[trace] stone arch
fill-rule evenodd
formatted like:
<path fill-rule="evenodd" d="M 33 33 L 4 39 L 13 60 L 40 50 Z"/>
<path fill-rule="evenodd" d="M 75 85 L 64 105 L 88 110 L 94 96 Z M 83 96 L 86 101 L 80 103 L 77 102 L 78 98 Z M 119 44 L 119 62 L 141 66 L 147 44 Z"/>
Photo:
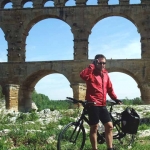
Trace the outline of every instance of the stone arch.
<path fill-rule="evenodd" d="M 141 59 L 141 43 L 140 39 L 141 39 L 140 35 L 137 31 L 135 24 L 129 20 L 123 17 L 117 16 L 111 16 L 102 19 L 95 24 L 89 37 L 89 50 L 88 55 L 89 53 L 89 59 L 93 59 L 95 54 L 99 53 L 103 53 L 107 58 L 116 59 Z M 117 54 L 115 53 L 117 50 Z"/>
<path fill-rule="evenodd" d="M 32 0 L 22 0 L 21 2 L 21 6 L 23 6 L 28 2 L 32 2 Z"/>
<path fill-rule="evenodd" d="M 11 95 L 10 94 L 9 89 L 16 89 L 17 93 L 22 81 L 26 76 L 26 75 L 32 71 L 36 68 L 45 68 L 49 69 L 51 67 L 53 68 L 62 64 L 61 60 L 55 65 L 55 61 L 52 62 L 48 61 L 35 62 L 31 62 L 29 66 L 27 62 L 25 62 L 25 40 L 29 30 L 30 30 L 33 25 L 42 19 L 51 18 L 56 18 L 62 20 L 70 25 L 74 36 L 74 60 L 71 65 L 67 60 L 63 62 L 66 67 L 60 68 L 61 72 L 66 73 L 70 73 L 70 78 L 72 78 L 71 85 L 75 90 L 77 94 L 75 96 L 80 98 L 80 90 L 84 91 L 84 85 L 79 78 L 79 73 L 80 69 L 83 69 L 90 60 L 88 60 L 88 38 L 91 30 L 96 23 L 104 18 L 108 17 L 115 16 L 123 17 L 131 21 L 137 28 L 141 35 L 141 39 L 142 59 L 120 59 L 119 61 L 111 60 L 111 67 L 115 67 L 126 68 L 126 70 L 130 70 L 137 79 L 140 78 L 137 81 L 139 86 L 142 91 L 143 100 L 150 104 L 150 73 L 149 69 L 150 63 L 150 41 L 149 32 L 150 16 L 149 18 L 150 10 L 150 2 L 147 0 L 142 0 L 141 4 L 135 5 L 130 5 L 128 0 L 120 0 L 118 5 L 108 5 L 106 0 L 98 0 L 98 4 L 91 6 L 86 6 L 86 0 L 76 0 L 76 7 L 65 7 L 66 0 L 54 0 L 54 8 L 43 8 L 42 2 L 45 0 L 32 0 L 33 5 L 33 9 L 22 9 L 21 2 L 28 2 L 28 0 L 0 0 L 0 7 L 11 1 L 13 4 L 13 9 L 4 10 L 2 7 L 0 18 L 2 28 L 5 33 L 5 37 L 8 42 L 8 63 L 1 63 L 0 66 L 1 72 L 0 77 L 0 81 L 5 84 L 8 90 L 7 92 L 7 96 Z M 12 108 L 11 101 L 13 104 L 12 98 L 14 98 L 14 95 L 8 98 L 8 103 L 11 109 Z M 18 97 L 16 97 L 16 101 L 18 101 Z"/>
<path fill-rule="evenodd" d="M 25 45 L 25 47 L 27 43 L 26 44 L 28 34 L 29 34 L 29 32 L 32 28 L 32 26 L 33 28 L 35 24 L 39 23 L 39 22 L 44 20 L 49 19 L 50 22 L 50 19 L 57 19 L 61 21 L 63 22 L 61 23 L 66 23 L 66 26 L 67 24 L 69 28 L 71 26 L 63 20 L 61 19 L 57 16 L 47 15 L 42 15 L 44 16 L 40 16 L 36 18 L 35 18 L 27 24 L 25 31 L 24 29 L 23 39 L 23 43 L 26 43 Z M 72 35 L 72 39 L 71 39 L 73 43 L 73 36 L 71 30 L 67 31 L 71 34 L 69 35 Z M 71 54 L 72 52 L 73 53 L 73 49 L 73 45 L 72 44 L 72 49 Z M 71 58 L 70 56 L 70 59 L 74 59 L 72 58 L 73 57 L 73 54 L 72 54 L 72 56 Z"/>
<path fill-rule="evenodd" d="M 128 20 L 130 23 L 131 21 L 132 26 L 133 24 L 134 26 L 137 30 L 137 34 L 138 32 L 140 37 L 139 40 L 139 46 L 140 44 L 142 48 L 141 39 L 142 34 L 143 33 L 139 32 L 141 27 L 139 23 L 134 17 L 128 16 L 128 15 L 124 13 L 125 14 L 113 13 L 115 12 L 111 13 L 107 13 L 101 16 L 96 17 L 98 18 L 93 19 L 90 25 L 92 26 L 89 26 L 89 28 L 92 32 L 92 30 L 96 24 L 104 19 L 108 18 L 109 17 L 121 17 Z M 140 53 L 141 51 L 141 54 L 138 55 L 140 59 L 141 58 L 144 56 L 140 55 L 142 54 L 142 50 L 141 48 L 138 52 Z M 88 42 L 90 37 L 89 35 Z M 88 53 L 89 55 L 89 51 L 88 49 Z"/>
<path fill-rule="evenodd" d="M 42 2 L 43 7 L 50 7 L 51 5 L 51 3 L 53 8 L 54 6 L 54 2 L 52 1 L 47 0 L 43 0 L 43 4 Z M 49 6 L 45 6 L 47 3 L 50 4 L 50 6 L 48 5 Z"/>
<path fill-rule="evenodd" d="M 75 1 L 72 0 L 68 1 L 70 0 L 66 1 L 65 7 L 66 6 L 75 6 L 76 5 Z"/>
<path fill-rule="evenodd" d="M 108 13 L 106 14 L 105 14 L 95 19 L 94 21 L 91 25 L 91 30 L 93 28 L 95 24 L 101 20 L 106 18 L 109 17 L 115 16 L 120 17 L 122 17 L 130 21 L 132 22 L 130 23 L 133 23 L 137 29 L 138 32 L 140 28 L 140 24 L 139 26 L 138 22 L 135 21 L 137 20 L 128 15 L 124 13 L 120 14 L 122 13 Z M 139 34 L 141 34 L 140 32 Z"/>
<path fill-rule="evenodd" d="M 109 0 L 108 3 L 108 5 L 119 5 L 119 0 L 115 1 L 113 0 Z"/>
<path fill-rule="evenodd" d="M 5 40 L 5 36 L 3 28 L 0 27 L 0 33 L 2 32 L 3 34 L 4 35 L 3 39 L 1 39 L 2 35 L 2 34 L 0 34 L 0 51 L 1 51 L 0 54 L 1 58 L 0 56 L 0 62 L 4 62 L 5 61 L 6 63 L 7 59 L 6 56 L 7 58 L 7 50 L 8 46 L 7 45 L 7 41 Z M 5 44 L 4 43 L 4 39 L 6 44 L 6 49 L 3 49 L 3 48 Z M 5 54 L 5 59 L 4 57 Z M 2 43 L 3 43 L 3 44 L 2 45 Z"/>
<path fill-rule="evenodd" d="M 4 9 L 4 8 L 8 3 L 12 3 L 11 0 L 5 0 L 1 2 L 1 6 L 0 7 Z"/>
<path fill-rule="evenodd" d="M 4 33 L 5 36 L 5 32 L 3 31 L 5 31 L 3 26 L 0 26 L 0 30 Z"/>
<path fill-rule="evenodd" d="M 2 85 L 0 83 L 0 97 L 1 97 L 5 96 L 3 94 Z"/>
<path fill-rule="evenodd" d="M 126 69 L 115 67 L 112 68 L 108 68 L 106 69 L 110 72 L 108 73 L 118 72 L 123 73 L 130 76 L 132 79 L 133 77 L 133 81 L 134 79 L 137 84 L 141 94 L 142 92 L 141 84 L 142 82 L 138 76 L 137 76 L 132 72 Z"/>
<path fill-rule="evenodd" d="M 66 80 L 67 78 L 70 83 L 69 79 L 63 74 L 55 70 L 40 70 L 38 71 L 37 71 L 29 75 L 23 82 L 20 89 L 19 94 L 19 100 L 18 109 L 21 111 L 26 111 L 24 112 L 31 110 L 32 100 L 31 98 L 32 94 L 33 91 L 35 86 L 39 80 L 40 80 L 47 75 L 55 73 L 58 73 L 64 75 L 64 77 L 66 77 Z"/>
<path fill-rule="evenodd" d="M 138 84 L 140 84 L 141 81 L 140 81 L 139 77 L 135 76 L 134 73 L 128 70 L 123 68 L 114 67 L 112 68 L 108 68 L 106 69 L 110 72 L 108 73 L 115 72 L 119 72 L 124 73 L 132 77 L 137 83 Z"/>
<path fill-rule="evenodd" d="M 38 71 L 37 71 L 28 76 L 23 82 L 22 87 L 34 88 L 34 87 L 38 81 L 44 77 L 44 76 L 55 73 L 58 73 L 63 74 L 56 70 L 40 70 Z M 66 75 L 62 74 L 68 79 L 69 80 Z"/>
<path fill-rule="evenodd" d="M 24 36 L 26 42 L 26 38 L 27 36 L 29 31 L 33 26 L 34 25 L 40 21 L 44 20 L 45 19 L 50 19 L 51 18 L 58 19 L 66 23 L 68 24 L 66 25 L 69 25 L 71 27 L 68 23 L 61 18 L 57 16 L 51 15 L 43 15 L 39 16 L 30 21 L 27 25 L 24 31 L 25 38 Z"/>
<path fill-rule="evenodd" d="M 91 0 L 91 1 L 88 0 L 86 3 L 86 5 L 98 5 L 98 1 Z"/>

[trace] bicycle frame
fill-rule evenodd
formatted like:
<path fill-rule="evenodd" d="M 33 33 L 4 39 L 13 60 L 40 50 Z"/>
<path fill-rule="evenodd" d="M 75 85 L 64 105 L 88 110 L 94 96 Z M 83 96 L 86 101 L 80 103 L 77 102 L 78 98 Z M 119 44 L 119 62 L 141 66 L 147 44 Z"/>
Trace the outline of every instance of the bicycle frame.
<path fill-rule="evenodd" d="M 118 133 L 112 137 L 114 138 L 112 139 L 116 139 L 121 140 L 121 137 L 122 139 L 125 135 L 126 137 L 126 133 L 122 132 L 121 126 L 120 125 L 121 119 L 116 119 L 112 116 L 113 106 L 115 104 L 111 103 L 110 109 L 109 112 L 113 125 L 116 129 Z M 89 121 L 87 117 L 84 115 L 86 115 L 86 111 L 87 111 L 85 107 L 84 108 L 80 117 L 75 123 L 76 125 L 76 127 L 73 133 L 74 135 L 75 130 L 76 132 L 77 127 L 83 126 L 83 122 L 85 121 L 89 126 Z M 101 141 L 97 143 L 101 144 L 105 142 L 105 134 L 104 132 L 102 133 L 97 132 L 98 141 Z M 78 132 L 79 134 L 80 130 L 78 130 Z M 71 138 L 73 136 L 72 134 Z M 78 133 L 77 135 L 78 137 Z M 77 137 L 76 138 L 77 140 Z"/>
<path fill-rule="evenodd" d="M 61 132 L 58 138 L 58 142 L 57 146 L 58 150 L 62 149 L 61 148 L 61 140 L 63 139 L 63 135 L 66 135 L 64 134 L 69 132 L 67 132 L 69 128 L 71 129 L 71 132 L 69 138 L 67 135 L 68 139 L 67 138 L 65 139 L 64 137 L 64 147 L 67 142 L 67 141 L 71 143 L 76 145 L 80 140 L 78 140 L 82 137 L 83 140 L 80 141 L 82 141 L 80 145 L 80 148 L 83 149 L 85 143 L 86 135 L 84 125 L 84 120 L 89 126 L 89 120 L 87 116 L 86 117 L 87 111 L 86 106 L 89 104 L 91 104 L 91 102 L 84 101 L 78 100 L 71 98 L 67 98 L 73 101 L 73 103 L 81 103 L 83 107 L 83 110 L 80 117 L 74 122 L 72 122 L 65 126 L 63 130 Z M 116 118 L 112 115 L 113 105 L 117 104 L 115 102 L 111 102 L 111 103 L 110 107 L 109 112 L 114 128 L 116 128 L 116 132 L 114 136 L 113 134 L 113 139 L 118 139 L 121 144 L 122 142 L 122 140 L 121 139 L 126 136 L 126 133 L 122 132 L 121 123 L 121 118 Z M 100 133 L 102 132 L 97 131 L 97 140 L 98 144 L 103 144 L 105 141 L 105 132 Z M 73 127 L 74 128 L 71 128 L 69 127 Z M 82 136 L 81 134 L 82 132 Z"/>
<path fill-rule="evenodd" d="M 84 108 L 80 117 L 76 122 L 74 122 L 75 127 L 76 126 L 74 130 L 73 129 L 73 133 L 72 133 L 69 141 L 73 143 L 76 143 L 76 141 L 80 132 L 81 128 L 82 125 L 83 127 L 83 123 L 84 121 L 88 123 L 89 125 L 89 121 L 85 115 L 86 113 L 86 109 Z M 76 136 L 74 140 L 73 141 L 73 137 L 78 127 L 79 127 L 79 129 Z"/>
<path fill-rule="evenodd" d="M 70 142 L 75 143 L 76 143 L 76 141 L 80 132 L 81 126 L 83 126 L 83 122 L 85 121 L 89 126 L 89 119 L 84 115 L 86 115 L 86 111 L 87 111 L 85 107 L 84 108 L 80 117 L 75 123 L 74 121 L 74 125 L 76 126 L 70 138 Z M 97 130 L 97 140 L 99 144 L 103 144 L 105 141 L 105 137 L 104 133 L 99 133 Z M 75 132 L 76 132 L 76 131 L 79 126 L 79 128 L 78 132 L 74 140 L 72 140 Z"/>
<path fill-rule="evenodd" d="M 121 124 L 121 119 L 116 119 L 112 116 L 113 106 L 115 104 L 111 103 L 110 110 L 109 112 L 113 125 L 116 129 L 118 133 L 112 137 L 114 138 L 112 139 L 118 139 L 119 140 L 125 136 L 126 136 L 126 133 L 122 132 L 122 129 L 120 125 L 121 125 L 120 122 Z"/>

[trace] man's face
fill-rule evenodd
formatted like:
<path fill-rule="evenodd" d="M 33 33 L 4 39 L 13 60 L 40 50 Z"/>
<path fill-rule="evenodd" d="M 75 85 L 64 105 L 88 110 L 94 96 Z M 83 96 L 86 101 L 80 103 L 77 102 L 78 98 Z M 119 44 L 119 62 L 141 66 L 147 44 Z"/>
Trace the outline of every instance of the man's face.
<path fill-rule="evenodd" d="M 98 62 L 96 66 L 96 69 L 100 71 L 102 71 L 104 68 L 105 70 L 106 60 L 105 58 L 98 58 L 97 60 Z"/>

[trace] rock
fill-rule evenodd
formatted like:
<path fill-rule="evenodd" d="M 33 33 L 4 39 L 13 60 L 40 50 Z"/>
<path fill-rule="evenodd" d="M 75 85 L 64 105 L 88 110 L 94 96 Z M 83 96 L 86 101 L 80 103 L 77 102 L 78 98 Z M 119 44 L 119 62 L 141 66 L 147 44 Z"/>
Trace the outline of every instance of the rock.
<path fill-rule="evenodd" d="M 37 111 L 38 109 L 35 103 L 33 101 L 32 103 L 32 107 L 31 105 L 32 110 Z"/>

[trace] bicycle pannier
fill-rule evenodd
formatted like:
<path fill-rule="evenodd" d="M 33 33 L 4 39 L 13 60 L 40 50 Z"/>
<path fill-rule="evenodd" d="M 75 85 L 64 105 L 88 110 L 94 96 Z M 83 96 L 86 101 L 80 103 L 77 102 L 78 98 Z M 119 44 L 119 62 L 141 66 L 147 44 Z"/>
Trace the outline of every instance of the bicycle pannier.
<path fill-rule="evenodd" d="M 140 121 L 140 118 L 136 111 L 132 108 L 127 107 L 121 114 L 121 118 L 122 130 L 123 132 L 131 134 L 136 134 L 137 132 Z"/>

